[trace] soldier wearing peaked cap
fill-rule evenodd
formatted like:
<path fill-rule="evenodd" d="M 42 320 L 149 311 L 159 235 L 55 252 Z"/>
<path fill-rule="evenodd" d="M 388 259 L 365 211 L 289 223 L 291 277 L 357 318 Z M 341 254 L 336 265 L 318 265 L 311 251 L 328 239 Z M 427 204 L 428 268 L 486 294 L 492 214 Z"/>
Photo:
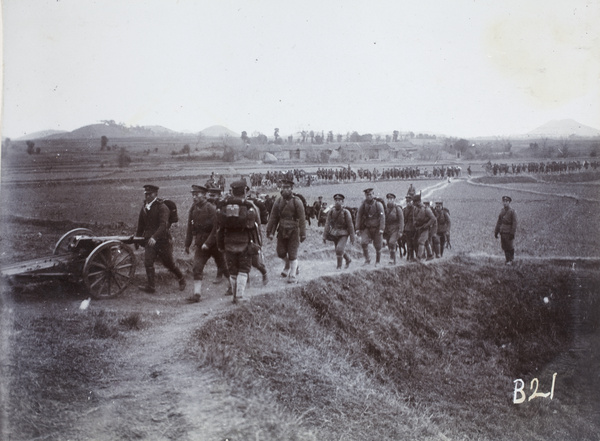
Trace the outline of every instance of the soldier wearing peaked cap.
<path fill-rule="evenodd" d="M 514 241 L 517 225 L 517 217 L 514 209 L 509 206 L 513 199 L 509 196 L 502 196 L 503 208 L 499 214 L 494 233 L 496 239 L 500 233 L 501 243 L 501 247 L 505 254 L 505 263 L 508 265 L 512 265 L 514 258 Z"/>
<path fill-rule="evenodd" d="M 415 230 L 415 240 L 412 244 L 416 251 L 416 256 L 418 260 L 422 260 L 426 255 L 427 244 L 430 236 L 430 228 L 437 224 L 435 216 L 430 208 L 423 205 L 420 194 L 415 194 L 413 197 L 413 223 Z M 433 256 L 428 256 L 428 260 L 432 260 Z"/>
<path fill-rule="evenodd" d="M 341 194 L 334 194 L 334 207 L 328 212 L 323 235 L 323 243 L 329 240 L 334 242 L 337 262 L 337 269 L 342 270 L 342 262 L 344 259 L 346 263 L 345 267 L 348 268 L 352 260 L 349 255 L 345 252 L 345 246 L 349 237 L 352 244 L 355 242 L 355 232 L 351 214 L 344 206 L 345 197 Z"/>
<path fill-rule="evenodd" d="M 147 240 L 144 246 L 144 262 L 147 278 L 147 283 L 139 288 L 142 290 L 150 293 L 155 293 L 155 269 L 154 265 L 156 260 L 160 260 L 167 269 L 176 276 L 179 282 L 179 288 L 183 291 L 186 286 L 186 281 L 181 271 L 176 265 L 173 258 L 173 252 L 172 237 L 169 230 L 169 220 L 170 210 L 161 199 L 158 198 L 158 185 L 143 185 L 145 201 L 139 215 L 136 236 L 144 237 Z"/>
<path fill-rule="evenodd" d="M 401 240 L 406 244 L 406 256 L 408 261 L 414 260 L 415 256 L 415 249 L 414 245 L 415 241 L 415 232 L 413 218 L 413 213 L 414 209 L 413 202 L 413 197 L 410 195 L 406 195 L 406 205 L 403 211 L 404 223 L 404 227 L 403 236 Z"/>
<path fill-rule="evenodd" d="M 399 241 L 404 229 L 404 217 L 403 212 L 400 206 L 396 204 L 396 197 L 393 193 L 389 193 L 386 195 L 387 203 L 385 209 L 385 227 L 383 237 L 387 242 L 388 247 L 390 254 L 390 260 L 389 264 L 397 264 L 396 249 Z"/>
<path fill-rule="evenodd" d="M 256 230 L 257 224 L 260 220 L 258 209 L 247 197 L 247 184 L 245 178 L 231 183 L 231 195 L 220 202 L 217 208 L 217 221 L 209 237 L 202 247 L 205 251 L 216 244 L 220 250 L 224 250 L 227 267 L 230 273 L 230 281 L 233 294 L 233 304 L 244 297 L 249 273 L 252 266 L 252 258 L 260 249 L 260 238 Z"/>
<path fill-rule="evenodd" d="M 368 248 L 369 243 L 373 242 L 373 245 L 376 251 L 376 265 L 380 263 L 381 250 L 383 241 L 383 233 L 385 229 L 386 221 L 384 208 L 382 203 L 375 199 L 373 188 L 368 188 L 364 190 L 365 196 L 365 200 L 361 205 L 358 210 L 356 218 L 356 229 L 358 233 L 365 260 L 364 265 L 371 264 Z"/>
<path fill-rule="evenodd" d="M 277 243 L 276 250 L 277 254 L 286 264 L 281 274 L 284 277 L 288 277 L 288 283 L 292 283 L 296 282 L 296 276 L 298 272 L 298 252 L 300 244 L 306 239 L 306 219 L 304 205 L 300 198 L 293 194 L 293 182 L 288 180 L 282 180 L 282 187 L 280 191 L 281 195 L 274 203 L 268 221 L 266 231 L 268 239 L 272 239 L 276 231 L 277 233 Z"/>
<path fill-rule="evenodd" d="M 192 185 L 192 194 L 193 204 L 189 209 L 185 243 L 185 253 L 189 254 L 192 243 L 195 245 L 193 272 L 194 282 L 194 291 L 192 296 L 187 300 L 196 302 L 200 300 L 202 291 L 203 271 L 208 260 L 212 257 L 217 265 L 218 270 L 216 283 L 220 282 L 224 273 L 228 283 L 230 275 L 226 265 L 224 256 L 218 249 L 216 244 L 204 250 L 202 246 L 207 240 L 216 222 L 216 218 L 217 214 L 216 207 L 207 200 L 208 189 L 200 185 Z"/>

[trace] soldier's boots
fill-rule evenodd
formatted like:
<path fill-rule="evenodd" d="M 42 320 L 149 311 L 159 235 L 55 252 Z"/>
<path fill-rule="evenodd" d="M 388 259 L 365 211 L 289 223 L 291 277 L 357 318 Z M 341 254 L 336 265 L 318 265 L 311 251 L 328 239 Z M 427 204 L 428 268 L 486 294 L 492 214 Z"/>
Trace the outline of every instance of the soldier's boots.
<path fill-rule="evenodd" d="M 362 248 L 363 251 L 363 255 L 365 259 L 363 266 L 369 265 L 371 263 L 368 248 L 368 246 L 363 245 Z"/>
<path fill-rule="evenodd" d="M 187 298 L 186 300 L 191 303 L 195 303 L 200 302 L 201 298 L 201 296 L 202 280 L 194 280 L 194 290 L 193 295 Z"/>
<path fill-rule="evenodd" d="M 140 285 L 139 288 L 141 290 L 148 293 L 155 293 L 155 268 L 153 267 L 146 267 L 147 283 L 144 285 Z"/>
<path fill-rule="evenodd" d="M 343 256 L 346 262 L 345 269 L 349 268 L 350 264 L 351 264 L 352 260 L 349 256 L 349 255 L 345 253 Z"/>
<path fill-rule="evenodd" d="M 298 259 L 290 261 L 290 269 L 288 279 L 288 283 L 294 283 L 298 280 L 297 279 L 296 275 L 299 273 L 298 268 Z"/>
<path fill-rule="evenodd" d="M 376 250 L 376 257 L 375 266 L 379 265 L 380 263 L 381 256 L 381 252 L 378 250 Z"/>
<path fill-rule="evenodd" d="M 230 283 L 231 295 L 233 295 L 233 303 L 237 303 L 236 295 L 237 283 L 237 276 L 230 275 Z M 226 295 L 229 295 L 227 292 Z"/>
<path fill-rule="evenodd" d="M 243 299 L 248 278 L 248 274 L 246 273 L 239 273 L 237 277 L 236 284 L 236 289 L 234 292 L 233 303 L 237 303 L 239 300 Z"/>

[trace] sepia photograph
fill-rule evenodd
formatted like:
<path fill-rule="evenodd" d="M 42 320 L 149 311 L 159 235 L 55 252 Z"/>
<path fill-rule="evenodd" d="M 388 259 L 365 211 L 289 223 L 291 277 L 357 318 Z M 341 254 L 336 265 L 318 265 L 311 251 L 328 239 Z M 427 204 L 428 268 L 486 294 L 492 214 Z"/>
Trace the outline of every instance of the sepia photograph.
<path fill-rule="evenodd" d="M 231 0 L 1 0 L 0 227 L 0 440 L 7 441 L 323 441 L 413 440 L 418 441 L 600 441 L 600 15 L 600 0 L 315 1 Z"/>

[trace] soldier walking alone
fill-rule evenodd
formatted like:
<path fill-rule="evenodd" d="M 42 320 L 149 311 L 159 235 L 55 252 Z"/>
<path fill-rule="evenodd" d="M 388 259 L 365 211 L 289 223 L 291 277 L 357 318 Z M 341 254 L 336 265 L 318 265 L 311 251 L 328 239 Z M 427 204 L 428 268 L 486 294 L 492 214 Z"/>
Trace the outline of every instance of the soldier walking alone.
<path fill-rule="evenodd" d="M 144 257 L 144 262 L 147 278 L 147 283 L 139 288 L 147 293 L 155 293 L 155 262 L 158 258 L 167 269 L 177 277 L 179 284 L 179 288 L 182 292 L 186 286 L 186 281 L 181 271 L 176 265 L 173 258 L 173 252 L 172 237 L 169 230 L 170 226 L 169 222 L 170 210 L 162 200 L 157 197 L 158 193 L 159 187 L 154 185 L 144 185 L 145 203 L 141 210 L 139 216 L 136 236 L 140 236 L 146 238 Z"/>
<path fill-rule="evenodd" d="M 515 211 L 510 206 L 512 199 L 508 196 L 502 196 L 503 207 L 497 219 L 494 235 L 497 240 L 499 233 L 501 240 L 501 247 L 505 254 L 505 264 L 512 265 L 514 258 L 514 241 L 517 225 L 517 219 Z"/>

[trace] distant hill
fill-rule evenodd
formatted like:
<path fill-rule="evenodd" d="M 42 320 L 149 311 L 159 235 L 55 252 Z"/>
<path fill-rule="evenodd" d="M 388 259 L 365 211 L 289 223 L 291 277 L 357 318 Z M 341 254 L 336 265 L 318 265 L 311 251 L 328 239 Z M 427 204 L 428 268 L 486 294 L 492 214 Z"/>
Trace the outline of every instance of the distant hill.
<path fill-rule="evenodd" d="M 50 135 L 45 137 L 45 139 L 96 139 L 105 136 L 110 139 L 119 138 L 142 137 L 149 137 L 182 136 L 182 134 L 161 126 L 141 126 L 129 127 L 114 123 L 99 123 L 81 127 L 73 131 Z"/>
<path fill-rule="evenodd" d="M 567 119 L 563 120 L 552 120 L 533 130 L 527 133 L 526 135 L 556 137 L 567 137 L 572 135 L 582 137 L 591 137 L 600 136 L 600 130 L 582 124 L 572 119 Z"/>
<path fill-rule="evenodd" d="M 40 131 L 31 133 L 14 139 L 15 140 L 33 140 L 48 137 L 48 136 L 61 134 L 68 133 L 67 131 L 53 130 L 43 130 L 45 131 Z"/>
<path fill-rule="evenodd" d="M 203 136 L 208 137 L 221 137 L 225 136 L 237 138 L 241 136 L 241 135 L 223 126 L 218 125 L 214 125 L 204 129 L 200 132 Z"/>

